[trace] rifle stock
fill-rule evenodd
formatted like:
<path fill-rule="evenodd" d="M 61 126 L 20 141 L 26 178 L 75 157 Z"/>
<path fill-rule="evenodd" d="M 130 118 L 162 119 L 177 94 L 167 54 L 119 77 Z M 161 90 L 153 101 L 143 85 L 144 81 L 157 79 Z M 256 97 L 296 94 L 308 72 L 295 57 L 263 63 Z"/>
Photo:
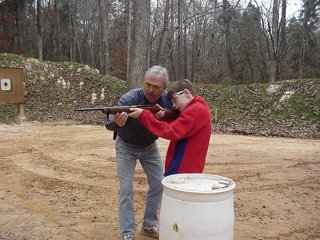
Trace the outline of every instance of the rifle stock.
<path fill-rule="evenodd" d="M 107 115 L 112 114 L 120 113 L 124 112 L 129 113 L 131 112 L 130 108 L 138 108 L 145 109 L 150 111 L 154 114 L 160 111 L 160 110 L 164 110 L 165 114 L 164 119 L 169 120 L 173 120 L 177 118 L 179 114 L 179 113 L 176 109 L 163 108 L 159 105 L 157 104 L 155 105 L 140 105 L 120 106 L 105 107 L 93 108 L 78 108 L 74 110 L 77 111 L 101 111 Z"/>

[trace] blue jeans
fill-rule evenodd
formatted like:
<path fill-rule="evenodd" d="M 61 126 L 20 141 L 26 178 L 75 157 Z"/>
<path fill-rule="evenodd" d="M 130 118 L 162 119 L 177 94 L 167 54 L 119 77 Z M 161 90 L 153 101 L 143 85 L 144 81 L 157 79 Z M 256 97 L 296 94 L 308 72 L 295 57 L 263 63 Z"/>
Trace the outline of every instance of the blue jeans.
<path fill-rule="evenodd" d="M 120 231 L 123 236 L 129 234 L 134 235 L 136 228 L 135 224 L 134 205 L 134 198 L 133 185 L 135 168 L 137 159 L 139 159 L 142 166 L 146 174 L 149 187 L 147 194 L 145 210 L 142 224 L 147 227 L 151 227 L 156 225 L 158 221 L 158 217 L 157 215 L 161 200 L 163 188 L 161 182 L 163 178 L 163 165 L 157 143 L 154 143 L 146 147 L 141 147 L 125 142 L 119 135 L 116 140 L 115 151 L 116 149 L 116 156 L 117 170 L 120 186 L 118 194 L 119 215 L 120 221 Z"/>

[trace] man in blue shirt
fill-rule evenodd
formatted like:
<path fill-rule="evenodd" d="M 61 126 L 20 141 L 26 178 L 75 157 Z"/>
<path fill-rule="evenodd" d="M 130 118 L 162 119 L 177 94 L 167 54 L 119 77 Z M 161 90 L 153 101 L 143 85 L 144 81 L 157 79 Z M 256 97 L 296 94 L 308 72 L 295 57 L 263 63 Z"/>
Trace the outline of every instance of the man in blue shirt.
<path fill-rule="evenodd" d="M 158 239 L 159 237 L 157 226 L 158 220 L 157 213 L 160 205 L 162 194 L 163 165 L 159 150 L 156 141 L 159 138 L 153 134 L 142 125 L 138 119 L 128 118 L 128 114 L 124 112 L 106 118 L 105 125 L 108 130 L 117 132 L 116 145 L 115 143 L 117 171 L 120 187 L 118 194 L 119 213 L 120 223 L 120 230 L 123 240 L 132 240 L 136 231 L 135 224 L 133 189 L 133 184 L 135 168 L 137 159 L 139 159 L 147 177 L 149 188 L 147 194 L 145 210 L 142 223 L 141 234 Z M 168 73 L 166 69 L 160 66 L 154 66 L 146 71 L 144 79 L 143 88 L 132 89 L 121 97 L 118 103 L 119 106 L 142 105 L 151 105 L 158 104 L 164 108 L 170 108 L 171 105 L 167 98 L 165 90 L 168 83 Z M 164 113 L 159 113 L 159 117 Z"/>

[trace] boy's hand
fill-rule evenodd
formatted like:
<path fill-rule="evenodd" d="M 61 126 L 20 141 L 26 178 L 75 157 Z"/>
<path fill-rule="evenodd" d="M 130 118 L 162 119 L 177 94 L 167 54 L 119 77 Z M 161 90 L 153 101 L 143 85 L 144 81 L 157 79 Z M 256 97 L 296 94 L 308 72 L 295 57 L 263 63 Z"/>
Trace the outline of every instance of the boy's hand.
<path fill-rule="evenodd" d="M 158 119 L 160 119 L 164 117 L 165 115 L 165 111 L 164 110 L 160 110 L 160 111 L 154 114 L 154 116 Z"/>
<path fill-rule="evenodd" d="M 132 112 L 128 114 L 128 117 L 137 118 L 139 118 L 140 114 L 142 113 L 143 109 L 139 108 L 130 108 L 130 112 L 131 110 Z M 157 119 L 159 119 L 165 116 L 165 111 L 163 110 L 161 110 L 154 114 L 154 115 Z"/>
<path fill-rule="evenodd" d="M 132 112 L 128 114 L 128 117 L 137 118 L 139 118 L 140 114 L 142 113 L 143 109 L 139 108 L 130 108 L 130 112 L 131 110 Z"/>

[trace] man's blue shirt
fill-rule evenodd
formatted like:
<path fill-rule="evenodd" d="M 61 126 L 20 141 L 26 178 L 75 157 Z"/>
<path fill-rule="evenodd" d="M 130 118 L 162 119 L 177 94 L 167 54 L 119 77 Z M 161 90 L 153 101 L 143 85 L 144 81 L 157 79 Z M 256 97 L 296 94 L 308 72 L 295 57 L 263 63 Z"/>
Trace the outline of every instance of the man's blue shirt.
<path fill-rule="evenodd" d="M 147 146 L 153 143 L 158 137 L 154 135 L 142 125 L 140 123 L 139 119 L 129 118 L 124 126 L 120 128 L 116 126 L 115 122 L 113 120 L 113 115 L 111 115 L 105 119 L 105 125 L 107 129 L 112 131 L 116 131 L 118 135 L 125 141 L 131 144 L 142 146 Z M 150 105 L 150 103 L 145 96 L 142 88 L 136 88 L 138 89 L 133 89 L 124 94 L 120 99 L 118 103 L 119 106 L 144 105 Z M 166 92 L 163 92 L 157 103 L 164 108 L 171 108 L 171 105 L 167 98 Z"/>

